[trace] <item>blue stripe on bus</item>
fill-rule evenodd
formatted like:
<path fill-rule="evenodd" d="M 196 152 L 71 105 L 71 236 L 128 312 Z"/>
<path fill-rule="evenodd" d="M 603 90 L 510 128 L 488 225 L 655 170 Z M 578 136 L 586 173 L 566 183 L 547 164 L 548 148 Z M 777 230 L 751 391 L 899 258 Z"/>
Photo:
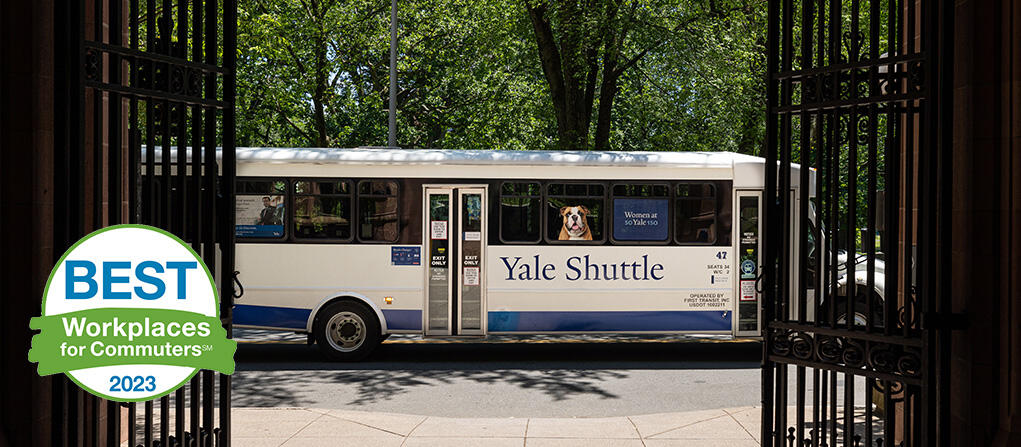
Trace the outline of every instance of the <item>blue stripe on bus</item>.
<path fill-rule="evenodd" d="M 242 305 L 234 305 L 233 323 L 239 325 L 261 326 L 304 330 L 309 317 L 311 313 L 310 309 L 289 308 L 268 306 Z M 418 310 L 382 310 L 389 330 L 421 330 L 422 324 L 422 312 Z"/>
<path fill-rule="evenodd" d="M 491 311 L 488 315 L 488 332 L 498 332 L 617 331 L 627 332 L 635 331 L 732 331 L 731 312 L 715 311 L 530 311 L 524 312 L 502 311 Z"/>
<path fill-rule="evenodd" d="M 421 330 L 422 326 L 422 310 L 392 310 L 384 309 L 382 311 L 386 320 L 388 330 Z"/>
<path fill-rule="evenodd" d="M 311 313 L 311 309 L 289 308 L 281 307 L 246 305 L 239 304 L 234 306 L 233 315 L 233 323 L 239 325 L 261 326 L 305 330 L 308 319 Z"/>
<path fill-rule="evenodd" d="M 530 311 L 523 312 L 502 311 L 488 312 L 488 332 L 629 331 L 727 331 L 732 329 L 730 312 L 712 311 Z M 307 309 L 246 305 L 234 305 L 233 324 L 304 330 L 311 311 Z M 389 330 L 422 330 L 422 312 L 418 310 L 383 310 Z"/>

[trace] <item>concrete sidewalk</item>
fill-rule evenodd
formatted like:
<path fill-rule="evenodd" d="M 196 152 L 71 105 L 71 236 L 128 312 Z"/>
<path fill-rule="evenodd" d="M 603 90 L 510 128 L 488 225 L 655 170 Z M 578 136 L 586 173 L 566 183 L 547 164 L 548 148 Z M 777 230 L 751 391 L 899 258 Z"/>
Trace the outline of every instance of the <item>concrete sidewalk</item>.
<path fill-rule="evenodd" d="M 287 446 L 559 446 L 638 446 L 749 447 L 758 446 L 760 411 L 755 406 L 725 409 L 606 418 L 450 418 L 309 408 L 232 408 L 232 444 L 240 447 Z"/>

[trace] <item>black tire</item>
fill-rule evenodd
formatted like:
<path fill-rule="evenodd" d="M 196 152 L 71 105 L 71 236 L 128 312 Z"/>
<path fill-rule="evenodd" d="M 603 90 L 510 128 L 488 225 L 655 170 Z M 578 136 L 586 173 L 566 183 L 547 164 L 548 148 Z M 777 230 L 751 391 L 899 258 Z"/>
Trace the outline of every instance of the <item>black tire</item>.
<path fill-rule="evenodd" d="M 380 325 L 374 312 L 365 305 L 351 301 L 339 301 L 327 305 L 319 312 L 313 325 L 313 334 L 319 348 L 328 359 L 334 361 L 350 362 L 362 360 L 372 352 L 382 341 Z"/>

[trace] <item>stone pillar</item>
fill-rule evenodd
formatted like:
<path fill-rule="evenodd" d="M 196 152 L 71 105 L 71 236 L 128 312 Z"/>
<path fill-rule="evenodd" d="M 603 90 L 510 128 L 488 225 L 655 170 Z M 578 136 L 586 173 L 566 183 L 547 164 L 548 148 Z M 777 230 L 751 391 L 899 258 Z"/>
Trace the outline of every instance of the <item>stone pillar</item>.
<path fill-rule="evenodd" d="M 0 445 L 23 446 L 52 445 L 54 417 L 51 404 L 51 378 L 41 378 L 27 358 L 31 335 L 28 324 L 30 318 L 39 314 L 43 287 L 54 260 L 53 234 L 54 64 L 54 0 L 0 0 L 0 341 L 0 380 L 2 392 Z"/>
<path fill-rule="evenodd" d="M 967 313 L 968 327 L 953 334 L 951 360 L 951 400 L 952 444 L 958 446 L 1021 446 L 1021 5 L 1015 0 L 957 0 L 955 14 L 954 87 L 952 250 L 952 291 L 954 311 Z"/>

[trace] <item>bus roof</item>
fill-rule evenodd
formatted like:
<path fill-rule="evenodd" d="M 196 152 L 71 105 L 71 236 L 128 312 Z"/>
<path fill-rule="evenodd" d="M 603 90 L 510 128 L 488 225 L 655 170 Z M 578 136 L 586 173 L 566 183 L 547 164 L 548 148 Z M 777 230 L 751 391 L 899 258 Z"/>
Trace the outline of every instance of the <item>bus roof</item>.
<path fill-rule="evenodd" d="M 729 152 L 619 152 L 615 151 L 475 150 L 395 149 L 356 148 L 352 149 L 304 148 L 237 148 L 237 158 L 240 162 L 336 163 L 371 164 L 441 164 L 464 165 L 526 165 L 621 166 L 672 166 L 729 167 L 739 163 L 764 163 L 764 158 Z"/>
<path fill-rule="evenodd" d="M 445 167 L 460 166 L 475 166 L 481 168 L 476 173 L 485 178 L 521 178 L 519 174 L 525 170 L 499 171 L 501 166 L 537 167 L 546 170 L 562 166 L 596 168 L 671 168 L 660 172 L 661 177 L 677 168 L 693 169 L 699 172 L 712 172 L 735 180 L 735 187 L 762 187 L 765 158 L 730 152 L 634 152 L 614 151 L 464 150 L 369 148 L 280 148 L 238 147 L 236 153 L 238 165 L 247 165 L 246 170 L 263 175 L 278 175 L 278 165 L 290 165 L 299 171 L 289 170 L 292 175 L 300 171 L 304 175 L 319 175 L 332 164 L 354 166 L 379 167 L 409 165 Z M 163 152 L 158 145 L 153 152 L 157 165 L 162 162 Z M 170 161 L 176 165 L 178 152 L 177 147 L 171 147 Z M 792 185 L 796 186 L 800 183 L 798 174 L 791 176 Z M 141 159 L 145 160 L 147 153 L 146 146 L 141 147 Z M 814 185 L 814 167 L 810 174 L 810 185 Z M 791 170 L 800 170 L 800 165 L 791 163 Z M 217 148 L 216 159 L 221 159 L 221 149 Z M 187 159 L 192 159 L 192 151 L 188 148 Z"/>
<path fill-rule="evenodd" d="M 282 148 L 238 147 L 235 154 L 239 163 L 306 163 L 319 164 L 340 163 L 363 164 L 425 164 L 550 166 L 561 165 L 586 166 L 673 166 L 729 168 L 736 164 L 760 164 L 764 162 L 764 158 L 730 152 L 658 152 L 592 151 L 501 150 L 394 149 L 388 148 Z M 162 149 L 157 146 L 153 155 L 158 164 L 162 159 Z M 171 147 L 171 160 L 176 163 L 178 148 Z M 217 160 L 221 159 L 221 148 L 217 148 Z M 142 159 L 145 159 L 146 148 L 142 145 Z M 191 158 L 191 148 L 186 157 Z"/>

